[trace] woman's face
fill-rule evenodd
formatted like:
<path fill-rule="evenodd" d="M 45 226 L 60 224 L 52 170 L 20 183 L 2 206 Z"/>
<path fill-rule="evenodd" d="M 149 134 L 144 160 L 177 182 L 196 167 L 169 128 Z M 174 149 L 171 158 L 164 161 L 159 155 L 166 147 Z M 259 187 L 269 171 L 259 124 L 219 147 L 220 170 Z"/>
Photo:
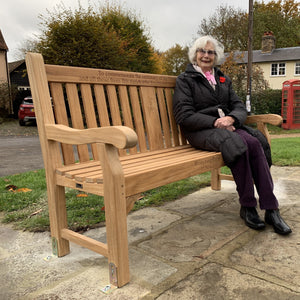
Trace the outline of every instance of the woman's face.
<path fill-rule="evenodd" d="M 197 65 L 201 68 L 203 72 L 205 72 L 209 71 L 213 68 L 216 54 L 215 49 L 212 43 L 208 42 L 204 48 L 201 48 L 197 49 L 196 58 Z"/>

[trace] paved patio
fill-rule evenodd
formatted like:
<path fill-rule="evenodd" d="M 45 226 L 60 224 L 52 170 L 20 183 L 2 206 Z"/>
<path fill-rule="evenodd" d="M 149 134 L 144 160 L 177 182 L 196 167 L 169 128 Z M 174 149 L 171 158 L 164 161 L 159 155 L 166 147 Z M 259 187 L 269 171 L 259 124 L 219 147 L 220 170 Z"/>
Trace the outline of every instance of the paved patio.
<path fill-rule="evenodd" d="M 99 255 L 71 243 L 71 253 L 63 258 L 51 257 L 51 243 L 49 233 L 32 233 L 12 230 L 11 226 L 0 224 L 0 299 L 57 299 L 160 299 L 215 299 L 273 299 L 300 299 L 300 167 L 271 167 L 275 185 L 275 192 L 281 204 L 281 213 L 294 232 L 288 236 L 281 236 L 275 233 L 271 226 L 260 232 L 249 229 L 239 217 L 239 206 L 234 182 L 222 182 L 222 191 L 213 191 L 209 188 L 205 188 L 188 196 L 160 207 L 147 208 L 131 213 L 128 218 L 128 226 L 131 282 L 122 288 L 104 290 L 109 283 L 107 260 Z M 87 231 L 86 235 L 96 238 L 101 241 L 105 240 L 104 227 Z"/>

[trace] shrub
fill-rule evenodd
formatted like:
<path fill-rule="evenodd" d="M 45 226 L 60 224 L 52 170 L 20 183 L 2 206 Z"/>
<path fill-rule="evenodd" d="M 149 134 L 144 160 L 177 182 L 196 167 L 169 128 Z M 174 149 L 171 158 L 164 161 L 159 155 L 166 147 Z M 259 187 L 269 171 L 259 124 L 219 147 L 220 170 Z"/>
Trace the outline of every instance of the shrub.
<path fill-rule="evenodd" d="M 262 90 L 257 92 L 253 92 L 251 95 L 251 112 L 254 114 L 265 114 L 270 113 L 277 114 L 281 115 L 281 103 L 282 91 L 280 90 L 266 89 L 267 90 Z M 246 101 L 246 92 L 241 92 L 237 95 L 239 96 L 241 100 Z"/>

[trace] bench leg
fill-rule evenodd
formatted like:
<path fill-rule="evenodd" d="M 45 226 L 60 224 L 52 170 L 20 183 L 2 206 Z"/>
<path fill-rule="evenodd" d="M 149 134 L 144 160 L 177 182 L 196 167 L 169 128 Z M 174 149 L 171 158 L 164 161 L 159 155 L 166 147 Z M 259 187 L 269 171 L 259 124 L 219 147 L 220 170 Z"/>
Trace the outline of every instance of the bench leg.
<path fill-rule="evenodd" d="M 125 201 L 126 201 L 125 197 L 122 197 L 121 193 L 116 190 L 122 190 L 122 186 L 116 187 L 110 191 L 110 196 L 105 197 L 106 231 L 107 235 L 108 257 L 110 279 L 110 283 L 116 286 L 120 287 L 124 285 L 129 282 L 130 278 L 129 268 L 128 249 L 127 226 L 127 217 Z"/>
<path fill-rule="evenodd" d="M 211 171 L 211 188 L 214 190 L 221 190 L 221 184 L 220 175 L 221 169 L 219 168 L 217 169 L 215 169 Z"/>
<path fill-rule="evenodd" d="M 125 183 L 122 168 L 119 162 L 117 149 L 110 145 L 104 145 L 100 148 L 102 167 L 103 165 L 104 183 L 104 199 L 105 205 L 106 227 L 108 254 L 108 259 L 111 284 L 120 287 L 129 282 L 130 278 L 129 267 L 128 248 L 127 225 L 127 216 L 125 190 Z"/>
<path fill-rule="evenodd" d="M 61 229 L 67 228 L 67 219 L 66 208 L 65 195 L 65 191 L 64 187 L 62 187 L 52 184 L 48 184 L 48 201 L 49 213 L 50 225 L 52 241 L 52 250 L 53 254 L 60 257 L 66 255 L 70 252 L 69 241 L 61 237 Z"/>

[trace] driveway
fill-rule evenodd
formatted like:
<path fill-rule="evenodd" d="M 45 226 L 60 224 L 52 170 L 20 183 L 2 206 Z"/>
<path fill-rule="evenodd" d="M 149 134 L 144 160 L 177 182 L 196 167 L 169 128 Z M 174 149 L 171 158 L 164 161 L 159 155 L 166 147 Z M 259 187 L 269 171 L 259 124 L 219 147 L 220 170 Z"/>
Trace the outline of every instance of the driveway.
<path fill-rule="evenodd" d="M 28 171 L 40 169 L 44 168 L 42 156 L 41 149 L 38 136 L 0 136 L 0 177 L 21 173 Z"/>

